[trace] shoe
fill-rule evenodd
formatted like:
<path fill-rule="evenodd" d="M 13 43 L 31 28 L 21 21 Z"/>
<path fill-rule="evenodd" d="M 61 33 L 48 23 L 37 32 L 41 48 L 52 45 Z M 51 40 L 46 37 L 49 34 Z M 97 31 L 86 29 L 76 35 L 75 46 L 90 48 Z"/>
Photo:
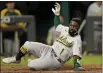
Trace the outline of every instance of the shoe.
<path fill-rule="evenodd" d="M 83 67 L 79 66 L 80 67 L 76 67 L 75 66 L 74 71 L 84 71 L 85 69 Z"/>
<path fill-rule="evenodd" d="M 9 58 L 4 58 L 2 61 L 5 63 L 9 64 L 10 63 L 17 63 L 18 61 L 17 62 L 15 57 L 7 57 Z"/>

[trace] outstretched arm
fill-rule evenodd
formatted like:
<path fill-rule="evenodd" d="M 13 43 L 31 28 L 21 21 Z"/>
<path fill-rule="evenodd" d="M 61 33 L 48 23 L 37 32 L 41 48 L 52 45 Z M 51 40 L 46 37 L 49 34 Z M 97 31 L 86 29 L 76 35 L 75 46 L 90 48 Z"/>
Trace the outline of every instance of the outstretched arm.
<path fill-rule="evenodd" d="M 74 69 L 75 71 L 84 70 L 83 66 L 82 68 L 80 64 L 81 57 L 82 53 L 81 55 L 82 51 L 82 43 L 80 35 L 79 37 L 78 35 L 74 42 L 73 49 L 73 57 Z"/>
<path fill-rule="evenodd" d="M 52 9 L 53 13 L 55 14 L 54 21 L 54 26 L 57 27 L 60 23 L 60 17 L 59 19 L 60 15 L 60 4 L 56 2 L 54 6 L 55 6 L 55 10 L 53 7 Z"/>

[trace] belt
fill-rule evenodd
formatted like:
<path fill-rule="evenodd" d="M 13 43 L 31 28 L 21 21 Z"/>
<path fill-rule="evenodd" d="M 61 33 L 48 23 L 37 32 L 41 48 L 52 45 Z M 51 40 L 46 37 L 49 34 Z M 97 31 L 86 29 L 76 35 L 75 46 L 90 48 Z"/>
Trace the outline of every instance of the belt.
<path fill-rule="evenodd" d="M 63 63 L 63 61 L 58 57 L 54 51 L 55 50 L 52 50 L 54 55 L 60 63 Z"/>

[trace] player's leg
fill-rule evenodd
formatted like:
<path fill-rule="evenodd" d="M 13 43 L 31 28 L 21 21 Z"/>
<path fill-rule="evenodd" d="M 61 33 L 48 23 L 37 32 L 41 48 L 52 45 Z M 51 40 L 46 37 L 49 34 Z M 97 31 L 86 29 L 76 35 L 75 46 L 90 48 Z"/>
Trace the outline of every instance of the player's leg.
<path fill-rule="evenodd" d="M 24 45 L 19 49 L 19 53 L 15 57 L 5 58 L 3 60 L 4 63 L 11 63 L 11 62 L 20 62 L 21 59 L 25 54 L 30 53 L 36 57 L 39 58 L 44 50 L 45 51 L 45 48 L 42 48 L 46 44 L 38 43 L 38 42 L 30 42 L 28 41 L 24 43 Z M 42 49 L 41 48 L 42 48 Z"/>
<path fill-rule="evenodd" d="M 33 60 L 28 63 L 28 67 L 31 69 L 36 70 L 57 70 L 61 67 L 61 63 L 57 60 L 53 54 L 52 50 L 53 49 L 47 46 L 43 46 L 42 48 L 45 48 L 45 51 L 43 52 L 41 57 Z"/>
<path fill-rule="evenodd" d="M 26 41 L 23 46 L 19 49 L 19 51 L 15 57 L 4 58 L 3 61 L 5 63 L 20 62 L 21 58 L 26 54 L 27 54 L 29 49 L 34 48 L 35 48 L 35 45 L 33 44 L 30 43 L 32 42 Z M 33 45 L 34 45 L 34 46 L 33 47 Z"/>
<path fill-rule="evenodd" d="M 11 51 L 12 47 L 12 40 L 10 39 L 4 39 L 4 56 L 6 57 L 10 57 L 12 52 L 11 53 L 12 49 Z"/>
<path fill-rule="evenodd" d="M 4 58 L 2 61 L 5 63 L 15 63 L 16 61 L 16 63 L 20 62 L 21 58 L 22 57 L 27 53 L 23 47 L 22 46 L 19 50 L 19 51 L 16 56 L 12 57 Z M 25 44 L 24 43 L 24 45 L 25 45 Z"/>
<path fill-rule="evenodd" d="M 99 49 L 98 48 L 98 43 L 101 41 L 102 37 L 101 39 L 102 33 L 101 31 L 94 31 L 94 49 L 93 53 L 96 54 L 98 54 Z"/>

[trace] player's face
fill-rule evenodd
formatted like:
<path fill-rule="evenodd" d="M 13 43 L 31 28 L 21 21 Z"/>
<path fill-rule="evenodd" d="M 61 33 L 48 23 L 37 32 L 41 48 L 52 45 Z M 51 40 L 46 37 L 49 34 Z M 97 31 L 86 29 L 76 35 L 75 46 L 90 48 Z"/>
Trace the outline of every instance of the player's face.
<path fill-rule="evenodd" d="M 6 4 L 6 5 L 8 9 L 14 9 L 15 5 L 15 3 L 11 2 L 9 3 Z"/>
<path fill-rule="evenodd" d="M 69 33 L 73 35 L 74 34 L 78 31 L 79 27 L 78 23 L 74 22 L 76 21 L 71 21 L 69 25 Z"/>
<path fill-rule="evenodd" d="M 100 7 L 102 4 L 102 2 L 100 1 L 96 1 L 96 2 Z"/>

